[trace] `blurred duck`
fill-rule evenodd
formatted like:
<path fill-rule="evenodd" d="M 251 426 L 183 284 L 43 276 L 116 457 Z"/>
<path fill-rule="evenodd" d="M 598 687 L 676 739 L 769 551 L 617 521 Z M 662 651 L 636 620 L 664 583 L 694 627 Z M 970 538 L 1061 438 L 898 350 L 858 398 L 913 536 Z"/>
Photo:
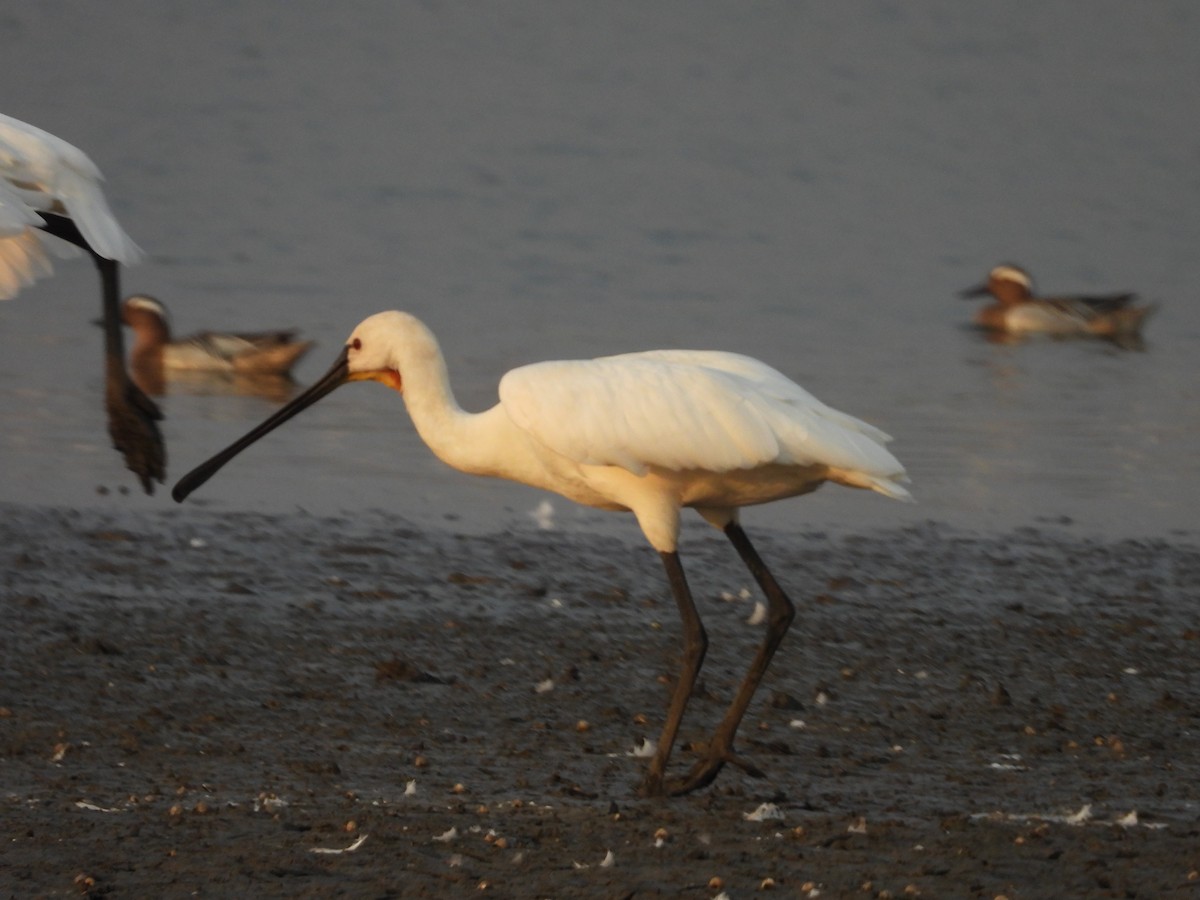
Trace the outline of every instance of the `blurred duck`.
<path fill-rule="evenodd" d="M 995 301 L 976 312 L 974 320 L 977 325 L 990 330 L 1012 334 L 1039 333 L 1058 335 L 1091 335 L 1115 339 L 1134 337 L 1138 335 L 1147 316 L 1154 310 L 1155 306 L 1133 306 L 1137 294 L 1125 293 L 1097 296 L 1070 296 L 1043 298 L 1034 296 L 1032 278 L 1026 271 L 1015 265 L 1005 264 L 991 269 L 986 282 L 960 292 L 960 297 L 971 298 L 990 295 Z"/>
<path fill-rule="evenodd" d="M 172 339 L 165 307 L 154 298 L 144 295 L 132 295 L 122 305 L 122 322 L 134 332 L 134 342 L 131 353 L 131 365 L 135 372 L 151 376 L 146 380 L 157 381 L 166 372 L 202 372 L 265 376 L 287 376 L 294 364 L 312 347 L 312 342 L 296 340 L 296 330 L 235 334 L 212 332 L 203 332 L 177 340 Z"/>

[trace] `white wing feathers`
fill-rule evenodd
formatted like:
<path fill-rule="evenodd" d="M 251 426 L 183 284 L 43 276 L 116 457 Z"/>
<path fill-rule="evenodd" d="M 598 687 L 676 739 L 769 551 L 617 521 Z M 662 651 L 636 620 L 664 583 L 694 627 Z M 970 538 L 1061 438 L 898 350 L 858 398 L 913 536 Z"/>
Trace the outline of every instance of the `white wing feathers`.
<path fill-rule="evenodd" d="M 143 251 L 129 236 L 116 220 L 100 187 L 100 179 L 90 179 L 82 170 L 68 169 L 60 173 L 57 186 L 57 196 L 63 206 L 93 250 L 101 256 L 128 265 L 138 262 L 143 256 Z"/>
<path fill-rule="evenodd" d="M 19 286 L 49 272 L 49 263 L 39 243 L 45 236 L 34 228 L 42 222 L 35 211 L 52 212 L 70 217 L 89 244 L 99 255 L 127 264 L 137 262 L 144 254 L 116 221 L 101 190 L 102 176 L 95 164 L 75 146 L 38 128 L 0 113 L 0 239 L 0 283 Z"/>
<path fill-rule="evenodd" d="M 718 351 L 657 350 L 627 355 L 691 365 L 700 365 L 731 373 L 759 386 L 760 390 L 783 401 L 802 407 L 819 408 L 824 416 L 843 423 L 849 428 L 866 434 L 879 443 L 889 443 L 892 437 L 876 427 L 828 406 L 795 382 L 777 370 L 754 358 L 734 353 Z"/>
<path fill-rule="evenodd" d="M 42 220 L 33 210 L 28 207 L 22 198 L 4 179 L 0 178 L 0 299 L 9 299 L 38 278 L 50 274 L 52 268 L 39 235 L 34 226 L 41 224 Z"/>
<path fill-rule="evenodd" d="M 52 266 L 46 254 L 39 233 L 27 227 L 24 231 L 14 234 L 0 234 L 0 300 L 11 299 L 23 288 L 52 273 Z"/>
<path fill-rule="evenodd" d="M 882 445 L 890 438 L 876 428 L 829 407 L 777 371 L 751 358 L 728 353 L 689 351 L 655 351 L 581 361 L 539 363 L 510 371 L 500 382 L 500 397 L 506 411 L 517 425 L 555 452 L 585 464 L 620 466 L 640 476 L 652 465 L 674 470 L 734 471 L 769 464 L 821 464 L 863 474 L 866 481 L 903 479 L 903 467 Z"/>
<path fill-rule="evenodd" d="M 19 192 L 10 186 L 6 180 L 0 177 L 0 236 L 9 236 L 22 233 L 28 227 L 42 224 L 42 220 L 33 209 L 29 207 Z"/>

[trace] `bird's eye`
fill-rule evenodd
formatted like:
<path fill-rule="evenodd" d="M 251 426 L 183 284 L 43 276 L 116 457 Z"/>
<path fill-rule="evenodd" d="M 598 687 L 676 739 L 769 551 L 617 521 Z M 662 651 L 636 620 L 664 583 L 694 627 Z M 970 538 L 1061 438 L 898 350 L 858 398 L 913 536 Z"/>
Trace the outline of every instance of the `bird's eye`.
<path fill-rule="evenodd" d="M 361 350 L 362 343 L 360 338 L 354 338 L 350 345 L 351 349 L 356 351 Z"/>

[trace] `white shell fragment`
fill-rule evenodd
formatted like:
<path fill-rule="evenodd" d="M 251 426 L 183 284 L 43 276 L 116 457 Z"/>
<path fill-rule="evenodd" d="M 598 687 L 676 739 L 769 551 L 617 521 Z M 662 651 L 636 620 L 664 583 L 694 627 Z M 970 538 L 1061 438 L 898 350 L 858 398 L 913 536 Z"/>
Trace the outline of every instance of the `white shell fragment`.
<path fill-rule="evenodd" d="M 84 810 L 105 813 L 119 813 L 125 810 L 118 808 L 108 808 L 99 806 L 90 802 L 80 800 L 75 803 L 76 807 Z"/>
<path fill-rule="evenodd" d="M 264 793 L 259 794 L 255 799 L 253 805 L 254 812 L 276 812 L 284 808 L 288 805 L 287 801 L 272 793 Z"/>
<path fill-rule="evenodd" d="M 1064 818 L 1065 824 L 1080 825 L 1085 823 L 1092 818 L 1092 809 L 1091 804 L 1085 804 L 1075 813 Z"/>
<path fill-rule="evenodd" d="M 367 839 L 368 835 L 364 834 L 359 837 L 351 844 L 344 848 L 331 848 L 315 847 L 309 849 L 309 853 L 329 855 L 336 855 L 353 852 L 360 848 Z"/>
<path fill-rule="evenodd" d="M 548 500 L 542 500 L 540 504 L 533 510 L 529 514 L 540 530 L 553 530 L 555 526 L 554 523 L 554 516 L 555 512 L 553 504 Z"/>
<path fill-rule="evenodd" d="M 637 758 L 649 758 L 654 756 L 657 750 L 656 742 L 647 738 L 643 738 L 639 744 L 635 745 L 631 751 L 626 755 Z"/>
<path fill-rule="evenodd" d="M 763 803 L 752 812 L 744 814 L 744 819 L 748 821 L 754 821 L 781 820 L 785 817 L 782 811 L 775 803 Z"/>
<path fill-rule="evenodd" d="M 611 850 L 608 850 L 605 856 L 598 866 L 602 868 L 611 868 L 615 863 L 615 857 Z M 573 861 L 572 866 L 578 870 L 584 870 L 592 867 L 588 864 L 581 863 L 577 861 Z"/>

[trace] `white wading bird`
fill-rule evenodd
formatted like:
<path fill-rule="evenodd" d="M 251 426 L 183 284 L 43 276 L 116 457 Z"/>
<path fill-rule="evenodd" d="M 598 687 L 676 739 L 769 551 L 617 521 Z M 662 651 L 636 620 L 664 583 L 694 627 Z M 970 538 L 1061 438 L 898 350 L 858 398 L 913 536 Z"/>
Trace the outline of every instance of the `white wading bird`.
<path fill-rule="evenodd" d="M 149 494 L 155 481 L 165 480 L 165 450 L 157 423 L 162 417 L 157 407 L 131 380 L 125 367 L 120 307 L 119 265 L 135 263 L 143 253 L 115 220 L 101 190 L 102 175 L 94 164 L 80 149 L 36 127 L 0 113 L 0 299 L 12 298 L 23 287 L 52 272 L 46 247 L 61 255 L 70 249 L 45 238 L 49 235 L 86 250 L 97 266 L 101 278 L 106 367 L 106 402 L 111 440 Z"/>
<path fill-rule="evenodd" d="M 883 447 L 889 436 L 870 425 L 827 406 L 777 371 L 754 359 L 730 353 L 674 350 L 651 351 L 582 361 L 553 361 L 517 368 L 501 378 L 498 404 L 483 413 L 465 413 L 453 398 L 444 359 L 434 335 L 413 316 L 392 310 L 372 316 L 357 326 L 328 374 L 234 444 L 180 479 L 172 494 L 180 502 L 242 450 L 347 381 L 376 380 L 402 393 L 416 430 L 439 459 L 464 472 L 508 479 L 555 492 L 584 505 L 633 512 L 650 544 L 660 553 L 684 627 L 684 658 L 662 732 L 641 791 L 647 795 L 680 794 L 708 785 L 727 762 L 758 776 L 762 773 L 733 754 L 734 736 L 753 695 L 794 616 L 794 608 L 738 524 L 738 508 L 809 493 L 827 480 L 909 501 L 904 467 Z M 681 508 L 691 507 L 729 538 L 769 600 L 768 632 L 726 714 L 696 764 L 682 779 L 665 779 L 669 756 L 706 652 L 707 640 L 677 554 Z"/>

